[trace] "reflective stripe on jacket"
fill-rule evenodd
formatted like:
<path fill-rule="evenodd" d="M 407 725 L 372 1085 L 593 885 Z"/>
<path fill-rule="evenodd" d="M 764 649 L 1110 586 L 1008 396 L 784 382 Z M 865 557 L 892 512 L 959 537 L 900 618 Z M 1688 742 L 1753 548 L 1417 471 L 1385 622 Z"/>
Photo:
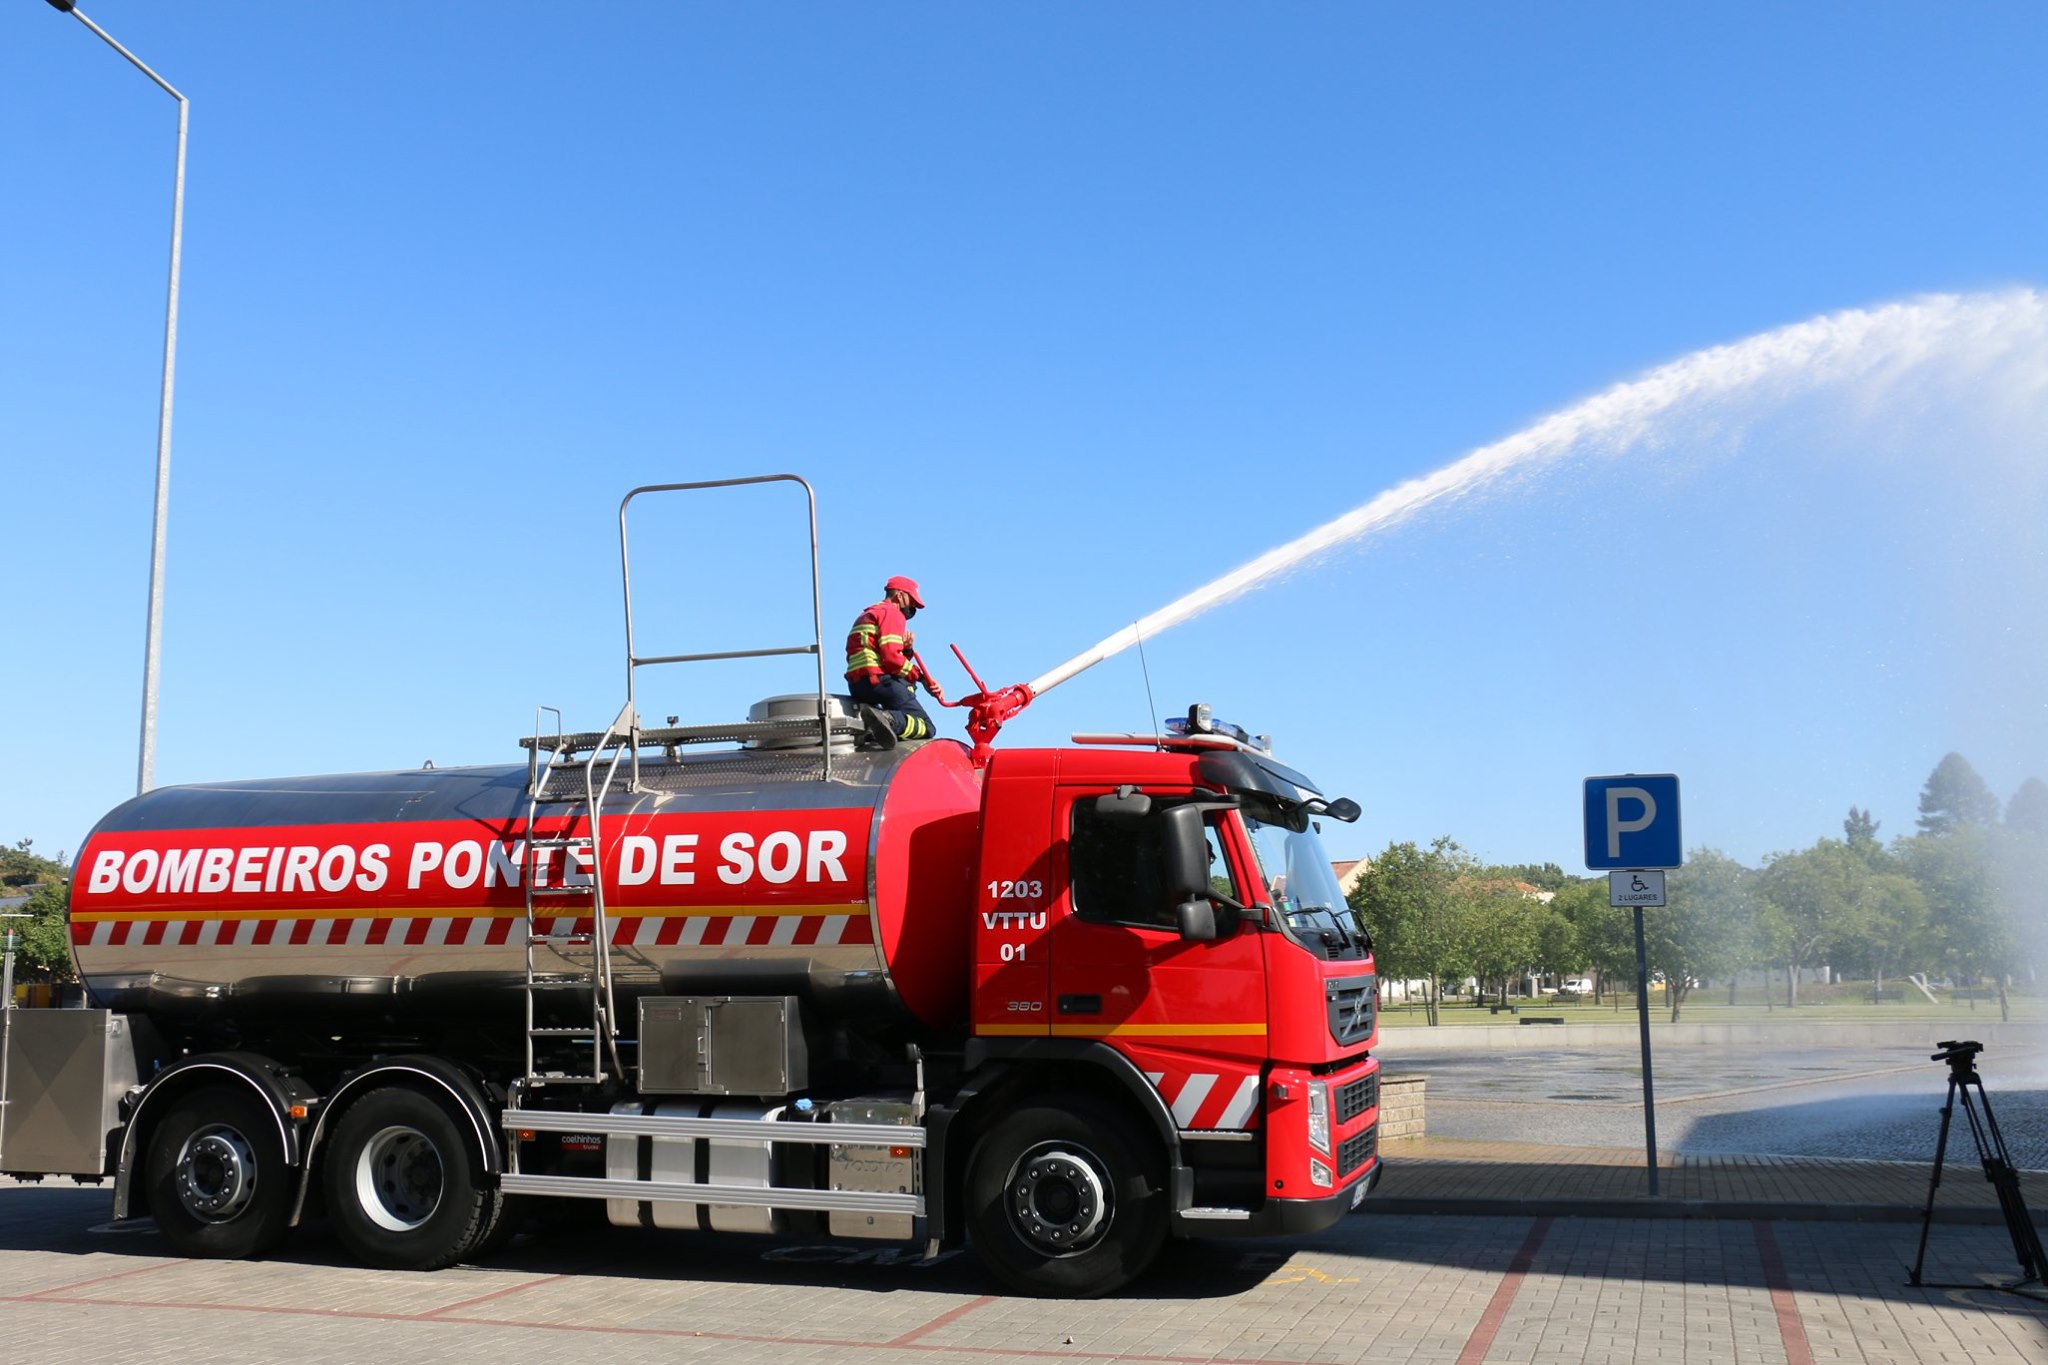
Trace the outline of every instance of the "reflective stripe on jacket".
<path fill-rule="evenodd" d="M 865 609 L 856 620 L 847 638 L 847 658 L 845 675 L 849 678 L 892 676 L 913 687 L 925 677 L 917 658 L 906 650 L 907 622 L 901 610 L 892 602 L 886 599 Z"/>

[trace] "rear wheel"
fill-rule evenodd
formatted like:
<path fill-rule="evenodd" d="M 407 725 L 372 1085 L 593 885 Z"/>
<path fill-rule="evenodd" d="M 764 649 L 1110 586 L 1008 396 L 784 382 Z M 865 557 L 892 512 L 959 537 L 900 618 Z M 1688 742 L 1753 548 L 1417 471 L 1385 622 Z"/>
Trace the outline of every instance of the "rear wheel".
<path fill-rule="evenodd" d="M 324 1168 L 329 1218 L 342 1241 L 361 1262 L 383 1268 L 425 1270 L 443 1268 L 466 1256 L 501 1220 L 504 1195 L 489 1186 L 459 1122 L 434 1100 L 409 1089 L 391 1087 L 373 1091 L 352 1105 L 338 1122 Z"/>
<path fill-rule="evenodd" d="M 261 1099 L 244 1087 L 217 1084 L 200 1087 L 175 1104 L 151 1135 L 144 1168 L 148 1202 L 159 1228 L 179 1253 L 193 1258 L 242 1258 L 260 1255 L 280 1242 L 289 1228 L 293 1179 L 285 1158 L 278 1117 Z"/>
<path fill-rule="evenodd" d="M 1148 1268 L 1164 1242 L 1167 1226 L 1162 1162 L 1133 1123 L 1120 1111 L 1087 1095 L 1054 1098 L 1007 1113 L 975 1148 L 967 1178 L 969 1232 L 979 1253 L 1001 1280 L 1024 1293 L 1046 1296 L 1091 1297 L 1115 1291 Z"/>

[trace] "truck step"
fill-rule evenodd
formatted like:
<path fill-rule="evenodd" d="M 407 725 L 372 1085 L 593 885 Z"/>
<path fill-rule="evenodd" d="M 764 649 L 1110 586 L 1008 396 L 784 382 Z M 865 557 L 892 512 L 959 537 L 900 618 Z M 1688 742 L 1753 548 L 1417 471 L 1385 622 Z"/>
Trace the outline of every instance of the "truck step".
<path fill-rule="evenodd" d="M 786 1143 L 927 1148 L 927 1132 L 915 1124 L 866 1124 L 759 1119 L 710 1118 L 663 1115 L 607 1114 L 510 1107 L 501 1113 L 501 1126 L 508 1129 L 632 1136 L 761 1141 Z"/>
<path fill-rule="evenodd" d="M 1180 1215 L 1183 1219 L 1204 1221 L 1227 1222 L 1248 1221 L 1252 1216 L 1251 1210 L 1236 1208 L 1210 1207 L 1192 1207 L 1182 1211 Z"/>
<path fill-rule="evenodd" d="M 696 1203 L 856 1213 L 924 1215 L 925 1208 L 922 1194 L 813 1189 L 767 1186 L 746 1186 L 512 1174 L 501 1175 L 499 1186 L 506 1192 L 550 1196 Z"/>

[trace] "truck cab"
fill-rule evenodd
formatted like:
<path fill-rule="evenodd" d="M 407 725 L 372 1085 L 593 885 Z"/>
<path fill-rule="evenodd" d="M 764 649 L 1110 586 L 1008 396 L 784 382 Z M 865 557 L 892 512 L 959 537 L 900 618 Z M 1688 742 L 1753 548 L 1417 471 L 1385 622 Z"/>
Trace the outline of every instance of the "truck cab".
<path fill-rule="evenodd" d="M 977 878 L 970 1058 L 1071 1066 L 1074 1074 L 1119 1078 L 1176 1163 L 1167 1177 L 1169 1228 L 1180 1235 L 1298 1233 L 1322 1229 L 1357 1204 L 1378 1177 L 1375 982 L 1369 937 L 1345 903 L 1318 835 L 1321 818 L 1356 818 L 1355 804 L 1327 802 L 1305 778 L 1248 744 L 1196 732 L 1179 736 L 1076 736 L 1076 749 L 1001 751 L 986 772 L 982 859 Z M 1045 1255 L 1063 1252 L 1081 1225 L 1035 1216 L 1044 1207 L 1086 1207 L 1116 1173 L 1093 1151 L 1038 1174 L 1033 1195 L 1003 1205 L 1008 1227 L 981 1229 L 983 1246 L 1002 1234 Z"/>

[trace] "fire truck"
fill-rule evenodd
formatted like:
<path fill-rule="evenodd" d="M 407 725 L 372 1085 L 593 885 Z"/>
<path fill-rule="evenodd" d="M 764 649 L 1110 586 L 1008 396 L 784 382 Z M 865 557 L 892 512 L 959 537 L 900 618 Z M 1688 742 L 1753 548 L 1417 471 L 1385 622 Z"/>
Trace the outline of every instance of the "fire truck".
<path fill-rule="evenodd" d="M 77 854 L 70 915 L 75 962 L 91 1008 L 10 1011 L 1 1055 L 0 1172 L 112 1180 L 115 1218 L 150 1215 L 180 1255 L 259 1257 L 316 1215 L 367 1265 L 427 1270 L 489 1255 L 541 1201 L 597 1201 L 614 1226 L 899 1241 L 929 1254 L 965 1242 L 1014 1290 L 1043 1295 L 1106 1294 L 1141 1274 L 1169 1237 L 1310 1233 L 1354 1210 L 1380 1177 L 1374 964 L 1368 934 L 1344 905 L 1318 828 L 1359 814 L 1200 705 L 1156 734 L 1077 734 L 1070 748 L 994 748 L 995 731 L 1032 699 L 1028 684 L 968 696 L 970 746 L 948 739 L 875 748 L 855 707 L 826 689 L 814 494 L 794 475 L 637 488 L 619 508 L 623 567 L 628 506 L 646 494 L 789 480 L 810 499 L 814 640 L 747 654 L 816 654 L 817 691 L 768 699 L 735 724 L 646 725 L 635 708 L 636 675 L 646 667 L 736 656 L 635 655 L 630 566 L 625 573 L 628 702 L 602 732 L 538 726 L 513 764 L 178 786 L 149 791 L 106 815 Z"/>

